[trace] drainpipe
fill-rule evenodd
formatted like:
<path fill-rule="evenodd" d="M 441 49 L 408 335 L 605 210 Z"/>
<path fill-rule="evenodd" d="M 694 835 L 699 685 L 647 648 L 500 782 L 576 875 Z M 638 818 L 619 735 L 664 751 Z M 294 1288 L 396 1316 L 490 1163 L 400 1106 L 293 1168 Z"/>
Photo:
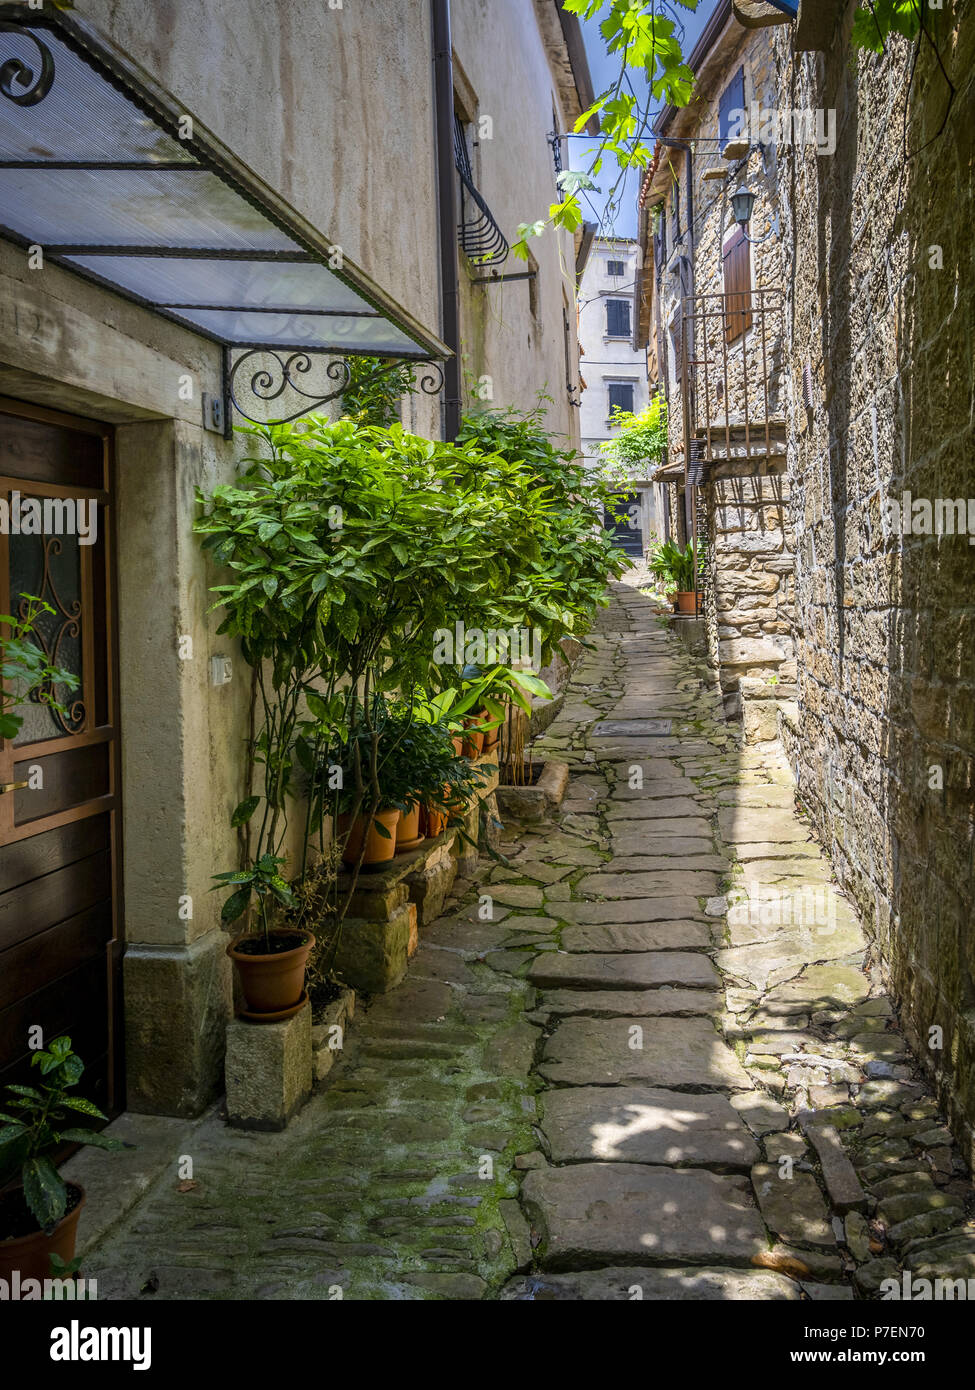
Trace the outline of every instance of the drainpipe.
<path fill-rule="evenodd" d="M 687 191 L 687 256 L 689 267 L 689 297 L 694 298 L 695 286 L 694 199 L 692 149 L 689 141 L 659 135 L 659 142 L 666 147 L 684 150 Z M 694 545 L 694 553 L 697 554 L 697 512 L 692 498 L 693 489 L 690 484 L 685 484 L 685 523 L 690 531 Z M 685 470 L 689 467 L 690 458 L 690 401 L 686 398 L 682 401 L 685 456 Z M 697 570 L 695 566 L 695 594 L 697 591 Z M 681 347 L 685 355 L 687 346 L 685 342 Z"/>
<path fill-rule="evenodd" d="M 454 161 L 454 93 L 450 15 L 450 0 L 432 0 L 433 26 L 435 110 L 440 258 L 441 338 L 454 354 L 444 365 L 444 434 L 447 442 L 457 439 L 461 424 L 460 355 L 460 300 L 457 237 L 458 218 Z"/>

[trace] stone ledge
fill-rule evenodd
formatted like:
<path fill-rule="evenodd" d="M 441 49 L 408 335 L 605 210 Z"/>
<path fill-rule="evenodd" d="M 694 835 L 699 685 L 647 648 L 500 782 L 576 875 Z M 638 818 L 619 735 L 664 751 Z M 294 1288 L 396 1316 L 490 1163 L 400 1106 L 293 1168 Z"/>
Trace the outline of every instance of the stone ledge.
<path fill-rule="evenodd" d="M 356 997 L 354 990 L 347 988 L 342 990 L 341 995 L 324 1009 L 319 1021 L 312 1024 L 311 1037 L 313 1078 L 316 1083 L 323 1081 L 331 1070 L 339 1053 L 343 1050 L 345 1033 L 354 1014 Z M 341 1040 L 339 1047 L 333 1047 L 335 1027 L 341 1030 Z"/>
<path fill-rule="evenodd" d="M 312 1065 L 311 1006 L 307 1001 L 297 1014 L 279 1023 L 260 1024 L 237 1018 L 228 1026 L 226 1060 L 227 1122 L 235 1128 L 274 1131 L 283 1130 L 312 1092 Z"/>
<path fill-rule="evenodd" d="M 568 785 L 570 769 L 568 763 L 553 760 L 545 762 L 538 780 L 533 786 L 498 786 L 497 799 L 500 813 L 516 821 L 535 823 L 555 815 L 565 795 Z"/>

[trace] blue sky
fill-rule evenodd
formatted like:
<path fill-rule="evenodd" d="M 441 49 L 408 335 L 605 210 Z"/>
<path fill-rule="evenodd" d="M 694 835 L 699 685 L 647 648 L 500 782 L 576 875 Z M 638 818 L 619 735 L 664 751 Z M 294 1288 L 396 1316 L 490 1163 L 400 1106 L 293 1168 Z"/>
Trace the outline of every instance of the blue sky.
<path fill-rule="evenodd" d="M 593 19 L 582 24 L 594 88 L 597 94 L 614 82 L 618 73 L 618 62 L 615 56 L 607 55 L 603 38 L 599 31 L 599 19 Z M 620 236 L 635 237 L 637 230 L 636 204 L 641 178 L 632 171 L 628 176 L 620 200 L 620 207 L 610 227 L 604 229 Z M 689 54 L 719 0 L 700 0 L 696 12 L 684 11 L 684 54 Z M 591 205 L 587 205 L 584 196 L 583 201 L 587 220 L 595 220 L 603 214 L 607 194 L 616 181 L 619 172 L 614 160 L 608 162 L 596 181 L 603 195 L 590 194 Z M 569 141 L 570 151 L 570 168 L 584 169 L 588 162 L 586 155 L 593 147 L 589 138 L 574 138 Z M 660 103 L 654 103 L 654 111 L 660 108 Z"/>

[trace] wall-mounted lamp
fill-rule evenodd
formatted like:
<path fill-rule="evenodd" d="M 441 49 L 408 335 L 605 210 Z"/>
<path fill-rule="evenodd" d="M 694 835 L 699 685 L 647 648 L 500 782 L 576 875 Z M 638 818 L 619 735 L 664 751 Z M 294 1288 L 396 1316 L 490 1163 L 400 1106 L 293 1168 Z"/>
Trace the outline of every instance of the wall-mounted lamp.
<path fill-rule="evenodd" d="M 757 238 L 752 237 L 748 234 L 747 227 L 750 222 L 757 195 L 743 184 L 732 194 L 730 199 L 735 220 L 739 225 L 746 240 L 753 244 L 760 244 L 773 235 L 778 235 L 779 229 L 779 220 L 777 212 L 769 230 L 764 236 Z"/>

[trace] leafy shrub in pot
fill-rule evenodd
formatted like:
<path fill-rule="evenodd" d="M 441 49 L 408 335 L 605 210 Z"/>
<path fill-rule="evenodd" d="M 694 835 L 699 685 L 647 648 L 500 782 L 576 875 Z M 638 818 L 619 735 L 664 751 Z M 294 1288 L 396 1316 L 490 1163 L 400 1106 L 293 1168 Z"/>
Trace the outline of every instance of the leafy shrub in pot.
<path fill-rule="evenodd" d="M 60 1037 L 32 1055 L 31 1062 L 40 1072 L 37 1086 L 10 1084 L 6 1089 L 11 1098 L 0 1116 L 0 1190 L 19 1175 L 21 1183 L 0 1195 L 0 1276 L 9 1282 L 15 1269 L 22 1280 L 50 1278 L 52 1255 L 63 1267 L 73 1261 L 78 1221 L 85 1201 L 84 1189 L 61 1178 L 53 1159 L 67 1144 L 84 1144 L 112 1151 L 127 1147 L 120 1141 L 72 1122 L 76 1116 L 99 1121 L 107 1118 L 91 1100 L 69 1094 L 82 1078 L 84 1063 L 72 1050 L 70 1037 Z"/>

